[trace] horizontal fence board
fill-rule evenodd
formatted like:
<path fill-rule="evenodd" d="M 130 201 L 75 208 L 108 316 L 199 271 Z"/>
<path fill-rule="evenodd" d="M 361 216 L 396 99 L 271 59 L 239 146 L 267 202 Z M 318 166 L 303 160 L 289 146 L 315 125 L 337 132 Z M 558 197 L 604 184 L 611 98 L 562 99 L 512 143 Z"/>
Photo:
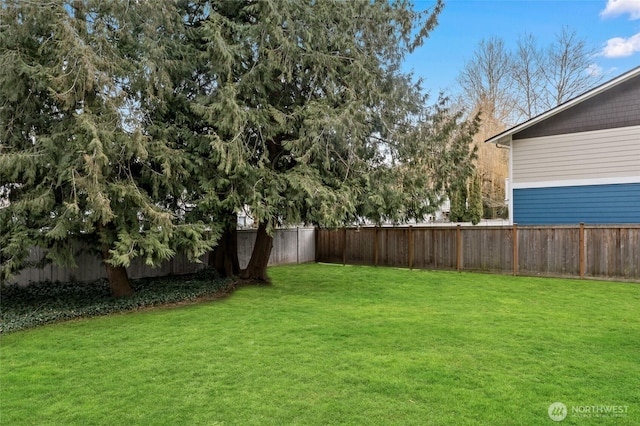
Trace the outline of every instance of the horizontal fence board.
<path fill-rule="evenodd" d="M 516 273 L 520 275 L 539 276 L 581 277 L 581 270 L 586 278 L 620 279 L 640 282 L 640 225 L 559 225 L 555 226 L 491 226 L 473 227 L 469 226 L 453 227 L 369 227 L 332 230 L 319 229 L 317 236 L 317 260 L 323 262 L 450 270 L 480 271 L 498 273 Z M 458 232 L 460 232 L 460 259 L 457 250 Z"/>

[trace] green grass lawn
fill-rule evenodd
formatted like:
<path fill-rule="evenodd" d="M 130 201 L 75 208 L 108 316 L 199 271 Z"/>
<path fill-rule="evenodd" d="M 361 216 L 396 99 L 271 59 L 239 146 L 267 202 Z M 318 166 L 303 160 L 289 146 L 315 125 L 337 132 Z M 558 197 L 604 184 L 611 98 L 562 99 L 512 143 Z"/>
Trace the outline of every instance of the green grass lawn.
<path fill-rule="evenodd" d="M 479 424 L 504 425 L 554 424 L 546 412 L 551 403 L 563 402 L 570 412 L 561 424 L 640 424 L 640 285 L 622 283 L 550 279 L 328 265 L 301 265 L 271 268 L 272 287 L 242 287 L 228 298 L 204 303 L 78 320 L 0 336 L 0 423 L 10 425 L 131 425 L 223 424 L 228 425 L 334 424 L 369 425 Z M 620 417 L 586 417 L 591 406 L 626 407 Z M 572 408 L 582 410 L 579 418 Z"/>

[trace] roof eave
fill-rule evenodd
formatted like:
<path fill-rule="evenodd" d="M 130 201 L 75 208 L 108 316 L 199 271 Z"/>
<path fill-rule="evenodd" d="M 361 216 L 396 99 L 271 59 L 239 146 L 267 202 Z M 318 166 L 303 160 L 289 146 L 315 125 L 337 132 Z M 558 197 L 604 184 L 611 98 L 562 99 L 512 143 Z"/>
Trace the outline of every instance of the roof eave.
<path fill-rule="evenodd" d="M 512 135 L 508 134 L 510 135 L 505 135 L 495 139 L 497 140 L 491 142 L 495 143 L 497 146 L 501 145 L 508 146 L 511 144 L 512 140 Z"/>
<path fill-rule="evenodd" d="M 630 79 L 640 75 L 640 66 L 639 66 L 590 90 L 547 111 L 494 136 L 486 140 L 485 143 L 509 143 L 504 141 L 506 140 L 510 142 L 513 135 L 541 122 L 553 116 L 574 106 Z"/>

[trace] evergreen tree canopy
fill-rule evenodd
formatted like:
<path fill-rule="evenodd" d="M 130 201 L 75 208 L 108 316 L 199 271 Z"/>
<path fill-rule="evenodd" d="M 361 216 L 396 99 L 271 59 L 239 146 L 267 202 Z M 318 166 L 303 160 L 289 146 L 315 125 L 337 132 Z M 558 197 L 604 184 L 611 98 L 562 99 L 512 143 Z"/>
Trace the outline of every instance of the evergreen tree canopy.
<path fill-rule="evenodd" d="M 471 190 L 469 196 L 469 219 L 473 225 L 477 225 L 481 220 L 483 216 L 483 207 L 482 192 L 480 175 L 477 173 L 475 173 L 471 185 Z"/>
<path fill-rule="evenodd" d="M 234 226 L 229 217 L 246 204 L 259 224 L 258 240 L 246 276 L 263 280 L 271 247 L 269 232 L 275 225 L 309 223 L 331 226 L 363 219 L 405 221 L 434 211 L 448 186 L 467 179 L 473 168 L 469 143 L 478 123 L 450 110 L 444 97 L 432 106 L 412 76 L 400 71 L 405 56 L 424 43 L 444 4 L 436 0 L 431 9 L 416 13 L 410 1 L 290 1 L 286 0 L 236 1 L 124 1 L 75 0 L 57 3 L 6 2 L 2 10 L 0 100 L 3 127 L 0 136 L 0 184 L 12 203 L 1 211 L 3 274 L 17 270 L 32 244 L 50 248 L 51 260 L 72 262 L 71 237 L 88 238 L 104 253 L 108 265 L 127 266 L 133 257 L 142 256 L 151 264 L 173 255 L 180 246 L 195 258 L 211 248 L 221 229 Z"/>
<path fill-rule="evenodd" d="M 228 178 L 236 199 L 249 206 L 256 220 L 270 227 L 276 224 L 303 222 L 330 225 L 351 221 L 360 216 L 401 220 L 426 214 L 422 207 L 435 206 L 434 192 L 443 189 L 442 171 L 449 165 L 447 149 L 461 150 L 454 137 L 444 138 L 432 131 L 434 126 L 447 119 L 455 121 L 444 108 L 429 109 L 418 85 L 399 71 L 405 55 L 421 44 L 434 25 L 442 4 L 438 2 L 432 11 L 414 12 L 409 2 L 295 2 L 274 0 L 257 2 L 213 2 L 207 19 L 203 22 L 202 33 L 215 78 L 211 95 L 194 100 L 190 108 L 211 125 L 210 138 L 215 165 Z M 450 128 L 448 137 L 459 130 Z"/>
<path fill-rule="evenodd" d="M 469 211 L 467 205 L 467 199 L 468 195 L 467 182 L 463 181 L 455 184 L 449 189 L 450 207 L 450 213 L 449 220 L 452 222 L 465 222 L 469 220 Z"/>
<path fill-rule="evenodd" d="M 161 140 L 148 137 L 133 117 L 150 66 L 142 60 L 149 45 L 142 44 L 140 34 L 151 32 L 157 25 L 149 20 L 159 14 L 145 2 L 66 1 L 41 3 L 17 1 L 3 1 L 0 20 L 0 122 L 0 189 L 11 204 L 0 210 L 0 254 L 2 258 L 2 276 L 7 277 L 21 268 L 31 246 L 37 245 L 49 249 L 47 257 L 58 264 L 74 265 L 75 240 L 82 239 L 104 256 L 114 292 L 117 296 L 131 291 L 123 268 L 112 277 L 113 268 L 128 266 L 133 258 L 140 256 L 150 265 L 173 256 L 177 249 L 184 248 L 193 259 L 211 249 L 215 236 L 200 223 L 180 223 L 174 211 L 163 207 L 158 198 L 173 194 L 178 198 L 182 191 L 181 179 L 187 174 L 181 155 Z"/>
<path fill-rule="evenodd" d="M 406 54 L 422 44 L 434 26 L 443 4 L 438 0 L 431 11 L 415 12 L 410 2 L 331 1 L 305 2 L 265 0 L 254 1 L 184 3 L 175 7 L 174 28 L 164 34 L 162 58 L 170 65 L 160 87 L 163 95 L 145 102 L 151 114 L 149 133 L 175 135 L 199 172 L 192 175 L 193 200 L 200 215 L 223 216 L 247 205 L 265 235 L 275 225 L 307 223 L 332 226 L 364 219 L 402 221 L 423 217 L 437 208 L 441 195 L 451 180 L 466 179 L 472 169 L 469 143 L 478 121 L 463 122 L 460 115 L 449 110 L 445 98 L 430 108 L 419 84 L 399 69 Z M 260 255 L 266 265 L 270 247 Z"/>

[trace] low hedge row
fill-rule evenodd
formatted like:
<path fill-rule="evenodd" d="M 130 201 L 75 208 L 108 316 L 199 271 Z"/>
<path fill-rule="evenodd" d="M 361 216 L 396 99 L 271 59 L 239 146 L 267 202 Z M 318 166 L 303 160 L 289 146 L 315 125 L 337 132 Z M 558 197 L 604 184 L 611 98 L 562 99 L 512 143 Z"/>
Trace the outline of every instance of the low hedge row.
<path fill-rule="evenodd" d="M 214 270 L 205 269 L 195 274 L 132 280 L 134 296 L 116 299 L 111 296 L 108 282 L 104 279 L 91 283 L 65 282 L 49 282 L 33 283 L 28 286 L 6 285 L 0 287 L 0 335 L 45 324 L 77 318 L 96 316 L 194 300 L 230 290 L 233 284 L 232 280 L 219 278 Z"/>

